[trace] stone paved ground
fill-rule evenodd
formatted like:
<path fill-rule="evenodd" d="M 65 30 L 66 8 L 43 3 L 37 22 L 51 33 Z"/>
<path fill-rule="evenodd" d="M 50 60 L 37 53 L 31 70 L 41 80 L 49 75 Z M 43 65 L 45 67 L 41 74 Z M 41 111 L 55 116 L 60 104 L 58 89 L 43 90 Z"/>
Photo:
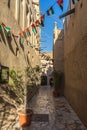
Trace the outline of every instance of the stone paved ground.
<path fill-rule="evenodd" d="M 34 97 L 30 103 L 31 108 L 32 107 L 35 114 L 48 114 L 49 116 L 49 121 L 45 122 L 46 121 L 42 122 L 39 121 L 35 122 L 37 121 L 32 121 L 31 125 L 29 127 L 23 128 L 21 129 L 24 130 L 87 130 L 87 128 L 85 128 L 85 127 L 79 119 L 68 103 L 64 97 L 53 98 L 52 93 L 52 89 L 48 86 L 49 87 L 45 86 L 42 86 L 38 94 Z"/>

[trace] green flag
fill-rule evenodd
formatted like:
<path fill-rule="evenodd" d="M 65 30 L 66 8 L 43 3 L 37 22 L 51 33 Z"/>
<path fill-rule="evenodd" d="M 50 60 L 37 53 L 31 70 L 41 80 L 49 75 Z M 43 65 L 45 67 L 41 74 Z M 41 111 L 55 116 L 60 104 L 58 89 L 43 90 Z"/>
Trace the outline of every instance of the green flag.
<path fill-rule="evenodd" d="M 35 35 L 37 32 L 36 28 L 34 24 L 30 25 L 32 26 L 32 31 Z"/>
<path fill-rule="evenodd" d="M 50 7 L 49 11 L 48 9 L 47 11 L 47 15 L 55 14 L 54 13 L 53 7 Z"/>
<path fill-rule="evenodd" d="M 21 39 L 20 43 L 21 41 L 21 44 L 24 44 L 24 39 Z"/>
<path fill-rule="evenodd" d="M 2 24 L 0 22 L 0 30 L 2 30 Z"/>

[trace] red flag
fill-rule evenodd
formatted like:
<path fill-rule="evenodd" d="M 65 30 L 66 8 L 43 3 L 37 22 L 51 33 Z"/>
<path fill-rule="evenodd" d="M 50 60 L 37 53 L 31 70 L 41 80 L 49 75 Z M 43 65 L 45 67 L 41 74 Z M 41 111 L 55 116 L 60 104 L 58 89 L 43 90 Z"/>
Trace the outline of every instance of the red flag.
<path fill-rule="evenodd" d="M 39 24 L 39 20 L 36 20 L 35 23 L 36 26 L 40 25 Z"/>
<path fill-rule="evenodd" d="M 36 34 L 37 32 L 35 25 L 36 24 L 33 24 L 31 25 L 33 33 Z"/>
<path fill-rule="evenodd" d="M 40 20 L 40 26 L 43 27 L 44 27 L 44 21 L 45 15 L 42 15 L 40 18 L 41 22 Z"/>
<path fill-rule="evenodd" d="M 58 0 L 57 2 L 61 9 L 62 11 L 63 9 L 63 0 Z"/>
<path fill-rule="evenodd" d="M 40 20 L 43 20 L 45 16 L 46 15 L 42 15 L 40 18 L 42 19 Z"/>
<path fill-rule="evenodd" d="M 58 5 L 61 5 L 63 2 L 63 0 L 58 0 L 57 4 L 58 2 Z"/>

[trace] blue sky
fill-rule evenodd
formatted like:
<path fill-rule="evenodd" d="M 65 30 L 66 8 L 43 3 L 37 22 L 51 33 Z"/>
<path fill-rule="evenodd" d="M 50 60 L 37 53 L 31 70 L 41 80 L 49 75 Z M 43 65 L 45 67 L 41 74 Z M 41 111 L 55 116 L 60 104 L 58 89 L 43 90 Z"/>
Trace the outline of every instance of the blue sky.
<path fill-rule="evenodd" d="M 45 14 L 45 24 L 44 22 L 45 26 L 42 28 L 41 29 L 41 43 L 40 43 L 43 50 L 41 51 L 43 52 L 47 52 L 47 51 L 51 52 L 53 47 L 53 33 L 54 23 L 56 20 L 57 24 L 58 29 L 59 28 L 63 28 L 63 24 L 61 23 L 63 23 L 63 19 L 59 19 L 59 15 L 60 15 L 65 12 L 67 11 L 68 5 L 68 1 L 70 0 L 64 0 L 63 7 L 64 8 L 63 11 L 61 10 L 57 3 L 53 6 L 54 12 L 54 14 L 49 16 L 47 16 L 46 11 L 58 0 L 43 0 L 45 1 L 41 0 L 40 1 L 40 10 L 41 14 Z"/>

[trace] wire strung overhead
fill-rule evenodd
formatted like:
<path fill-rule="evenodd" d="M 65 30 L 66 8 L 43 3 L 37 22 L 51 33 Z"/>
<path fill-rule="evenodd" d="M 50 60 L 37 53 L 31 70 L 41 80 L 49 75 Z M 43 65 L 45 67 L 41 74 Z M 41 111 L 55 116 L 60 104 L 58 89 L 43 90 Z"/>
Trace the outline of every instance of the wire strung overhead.
<path fill-rule="evenodd" d="M 16 35 L 12 32 L 10 27 L 6 26 L 2 21 L 0 24 L 0 29 L 2 29 L 2 26 L 4 28 L 8 36 L 12 36 L 11 35 L 14 37 L 20 38 L 21 40 L 21 44 L 24 44 L 24 42 L 27 42 L 27 45 L 30 45 L 33 49 L 33 47 L 29 41 L 30 40 L 26 40 L 28 39 L 26 38 L 31 36 L 31 29 L 35 36 L 37 33 L 37 27 L 44 27 L 45 26 L 44 23 L 45 15 L 46 13 L 48 17 L 49 16 L 55 13 L 53 7 L 55 4 L 59 5 L 60 8 L 63 12 L 63 4 L 64 0 L 58 0 L 52 5 L 51 6 L 46 12 L 45 10 L 45 13 L 41 15 L 39 19 L 32 23 L 29 27 L 25 28 L 26 29 L 22 31 L 17 35 Z M 72 2 L 74 5 L 76 0 L 72 0 Z M 77 0 L 78 1 L 80 0 Z"/>

